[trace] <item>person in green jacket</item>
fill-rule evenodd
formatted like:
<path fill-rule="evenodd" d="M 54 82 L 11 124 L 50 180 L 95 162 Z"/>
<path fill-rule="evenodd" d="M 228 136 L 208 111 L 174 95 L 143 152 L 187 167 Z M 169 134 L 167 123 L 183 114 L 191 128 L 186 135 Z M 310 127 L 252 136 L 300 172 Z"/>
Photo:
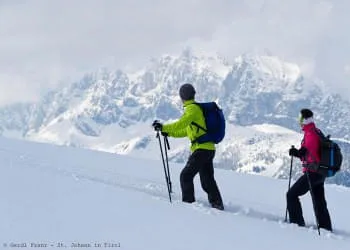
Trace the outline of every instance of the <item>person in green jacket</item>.
<path fill-rule="evenodd" d="M 208 195 L 208 199 L 212 207 L 221 210 L 225 210 L 220 192 L 214 177 L 214 172 L 213 161 L 215 154 L 215 144 L 212 142 L 199 143 L 195 140 L 206 132 L 194 125 L 194 123 L 206 129 L 205 119 L 202 111 L 199 105 L 195 104 L 195 88 L 190 84 L 186 83 L 180 87 L 179 94 L 184 106 L 184 113 L 180 119 L 172 123 L 163 124 L 158 121 L 154 121 L 152 125 L 156 131 L 161 131 L 162 135 L 177 138 L 188 137 L 191 142 L 191 154 L 185 166 L 180 175 L 180 181 L 182 193 L 182 201 L 190 203 L 195 202 L 194 187 L 193 180 L 197 173 L 199 173 L 201 185 L 203 189 Z"/>

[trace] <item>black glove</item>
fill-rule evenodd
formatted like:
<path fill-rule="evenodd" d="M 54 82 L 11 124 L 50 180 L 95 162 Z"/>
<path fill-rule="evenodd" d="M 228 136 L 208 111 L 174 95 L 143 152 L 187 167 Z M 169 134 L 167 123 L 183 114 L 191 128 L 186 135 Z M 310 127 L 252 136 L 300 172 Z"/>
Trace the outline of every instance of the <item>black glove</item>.
<path fill-rule="evenodd" d="M 301 147 L 299 150 L 299 157 L 302 158 L 306 156 L 307 150 L 305 147 Z"/>
<path fill-rule="evenodd" d="M 294 147 L 293 147 L 289 149 L 289 156 L 292 156 L 300 158 L 300 155 L 299 150 Z"/>
<path fill-rule="evenodd" d="M 155 120 L 152 124 L 153 127 L 155 131 L 161 131 L 162 129 L 162 124 L 157 120 Z"/>

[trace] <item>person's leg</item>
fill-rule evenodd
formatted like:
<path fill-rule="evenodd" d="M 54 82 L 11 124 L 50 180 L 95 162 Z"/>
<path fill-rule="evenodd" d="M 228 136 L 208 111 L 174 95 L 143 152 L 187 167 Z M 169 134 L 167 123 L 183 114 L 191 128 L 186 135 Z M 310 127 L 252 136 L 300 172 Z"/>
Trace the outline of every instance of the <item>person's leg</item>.
<path fill-rule="evenodd" d="M 309 187 L 307 179 L 307 177 L 305 174 L 299 178 L 293 185 L 287 193 L 287 208 L 289 213 L 289 217 L 290 223 L 295 223 L 299 225 L 300 226 L 305 226 L 305 222 L 303 217 L 302 208 L 300 203 L 299 196 L 301 196 L 305 194 L 309 191 Z"/>
<path fill-rule="evenodd" d="M 327 203 L 325 199 L 324 186 L 324 182 L 322 182 L 322 183 L 313 187 L 313 189 L 315 200 L 317 212 L 317 215 L 320 228 L 323 228 L 327 230 L 332 231 L 331 219 L 330 218 L 329 212 L 327 207 Z"/>
<path fill-rule="evenodd" d="M 214 173 L 213 160 L 215 155 L 215 151 L 207 150 L 200 150 L 199 155 L 200 153 L 200 159 L 199 164 L 202 164 L 201 165 L 199 169 L 200 179 L 203 190 L 208 194 L 208 199 L 211 205 L 216 208 L 223 210 L 224 208 L 222 198 L 218 187 L 214 177 Z"/>
<path fill-rule="evenodd" d="M 195 201 L 194 188 L 193 180 L 195 176 L 199 171 L 199 164 L 195 161 L 198 161 L 197 151 L 193 153 L 192 153 L 187 162 L 185 167 L 184 168 L 181 172 L 180 177 L 180 181 L 182 193 L 182 201 L 185 202 L 191 203 Z"/>

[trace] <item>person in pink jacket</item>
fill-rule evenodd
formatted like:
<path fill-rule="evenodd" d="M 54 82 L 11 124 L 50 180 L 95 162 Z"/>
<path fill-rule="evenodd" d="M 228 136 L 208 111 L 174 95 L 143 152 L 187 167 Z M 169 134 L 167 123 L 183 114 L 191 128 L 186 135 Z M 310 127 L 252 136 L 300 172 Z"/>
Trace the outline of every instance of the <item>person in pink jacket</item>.
<path fill-rule="evenodd" d="M 290 223 L 295 223 L 301 226 L 305 226 L 305 222 L 303 216 L 302 209 L 299 197 L 305 194 L 309 191 L 309 187 L 308 178 L 309 178 L 314 195 L 316 215 L 319 223 L 319 227 L 327 230 L 332 231 L 331 221 L 326 202 L 324 188 L 325 177 L 316 171 L 320 158 L 320 141 L 313 118 L 313 112 L 308 109 L 302 109 L 300 112 L 300 120 L 299 118 L 300 125 L 304 134 L 300 149 L 297 149 L 293 147 L 289 150 L 289 155 L 298 158 L 302 161 L 303 171 L 304 174 L 296 181 L 287 193 L 287 208 L 288 210 Z"/>

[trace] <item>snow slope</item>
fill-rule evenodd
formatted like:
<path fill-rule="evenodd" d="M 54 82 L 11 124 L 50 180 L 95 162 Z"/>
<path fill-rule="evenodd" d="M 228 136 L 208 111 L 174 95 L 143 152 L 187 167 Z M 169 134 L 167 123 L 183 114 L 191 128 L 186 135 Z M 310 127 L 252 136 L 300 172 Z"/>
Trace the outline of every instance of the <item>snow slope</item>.
<path fill-rule="evenodd" d="M 216 177 L 222 192 L 226 208 L 224 212 L 209 208 L 205 196 L 196 178 L 196 190 L 197 202 L 193 204 L 180 203 L 180 192 L 178 180 L 182 165 L 171 164 L 171 173 L 174 187 L 173 204 L 169 204 L 161 161 L 144 160 L 107 153 L 13 140 L 0 138 L 0 198 L 0 248 L 7 249 L 14 244 L 27 244 L 25 249 L 31 247 L 31 243 L 47 244 L 46 249 L 56 249 L 59 243 L 72 250 L 72 244 L 91 244 L 91 248 L 83 247 L 79 249 L 103 249 L 103 243 L 116 244 L 108 249 L 192 250 L 215 249 L 318 249 L 349 249 L 350 239 L 350 227 L 348 219 L 348 210 L 350 203 L 350 189 L 328 184 L 326 189 L 329 207 L 335 230 L 334 235 L 323 230 L 320 237 L 313 228 L 303 228 L 283 223 L 287 181 L 237 173 L 221 169 L 216 169 Z M 308 225 L 314 225 L 314 220 L 309 195 L 302 198 L 304 213 Z M 94 247 L 94 243 L 101 243 L 101 247 Z M 155 139 L 150 143 L 158 143 Z"/>

